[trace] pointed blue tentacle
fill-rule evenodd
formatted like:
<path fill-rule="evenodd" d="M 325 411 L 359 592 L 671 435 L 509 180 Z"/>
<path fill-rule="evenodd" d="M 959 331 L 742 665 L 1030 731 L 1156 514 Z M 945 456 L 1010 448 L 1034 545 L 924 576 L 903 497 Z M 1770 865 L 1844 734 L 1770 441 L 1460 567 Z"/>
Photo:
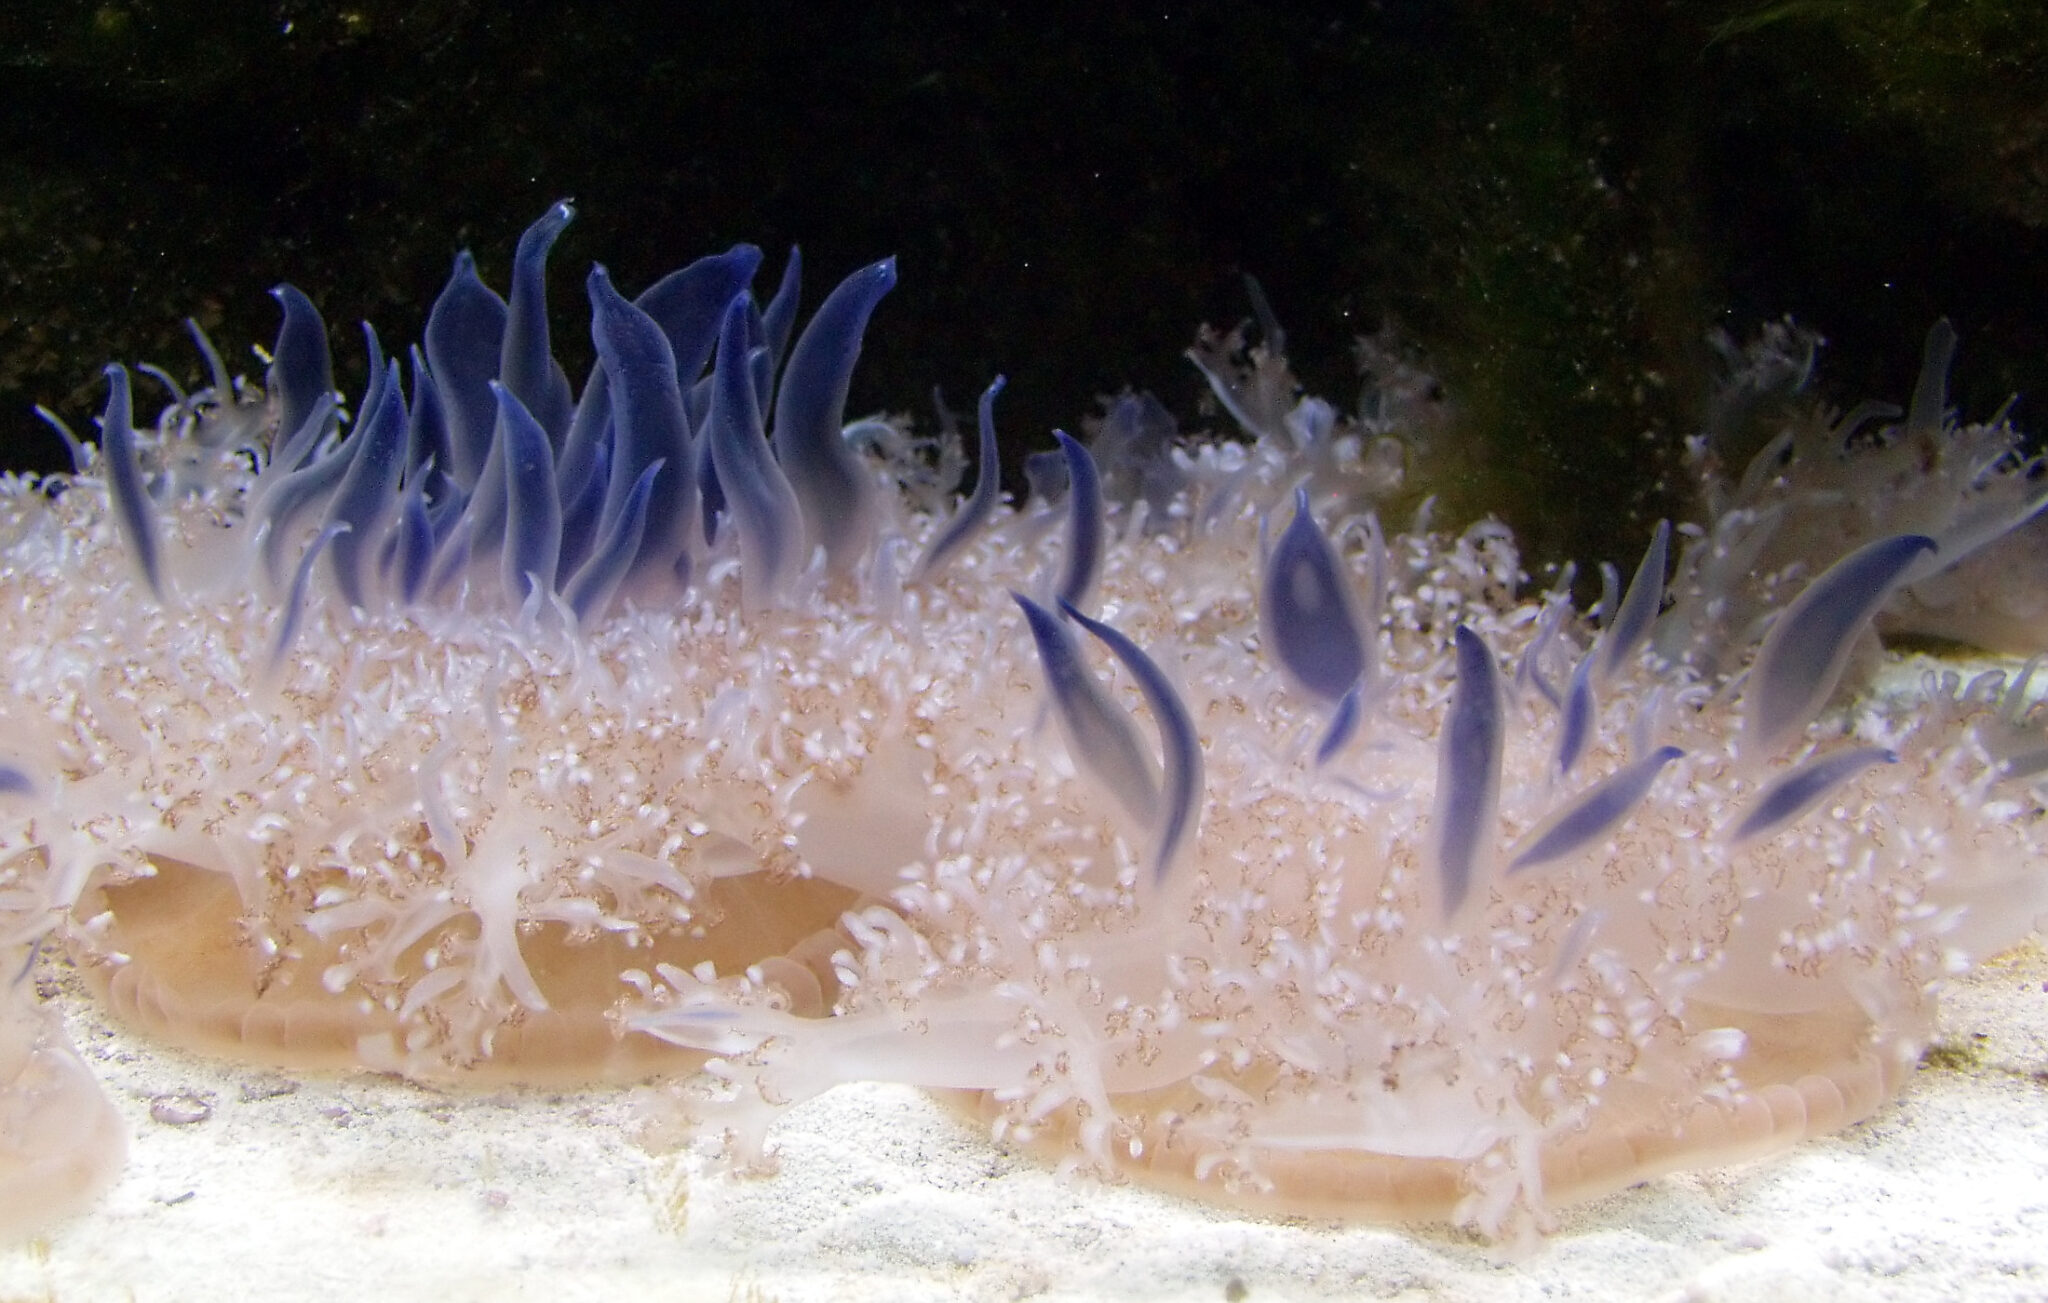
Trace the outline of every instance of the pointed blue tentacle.
<path fill-rule="evenodd" d="M 367 359 L 365 392 L 357 405 L 358 421 L 368 419 L 366 414 L 375 410 L 381 400 L 387 361 L 380 339 L 372 323 L 364 321 L 360 324 L 364 335 Z"/>
<path fill-rule="evenodd" d="M 334 391 L 332 367 L 324 321 L 311 300 L 289 283 L 276 286 L 272 291 L 284 313 L 265 384 L 278 403 L 279 416 L 269 453 L 275 454 L 279 444 L 301 431 L 317 403 Z M 297 469 L 289 463 L 285 469 Z"/>
<path fill-rule="evenodd" d="M 973 491 L 950 521 L 938 531 L 913 572 L 913 582 L 922 582 L 936 575 L 951 557 L 980 532 L 994 512 L 1000 494 L 1000 463 L 996 430 L 993 416 L 994 400 L 1006 384 L 1005 376 L 997 375 L 983 393 L 978 404 L 979 446 L 976 481 Z"/>
<path fill-rule="evenodd" d="M 1461 623 L 1455 628 L 1456 683 L 1441 733 L 1437 790 L 1434 812 L 1435 865 L 1444 919 L 1454 916 L 1485 877 L 1492 858 L 1496 830 L 1505 723 L 1500 675 L 1492 652 L 1482 637 Z"/>
<path fill-rule="evenodd" d="M 801 292 L 802 268 L 800 249 L 793 245 L 775 294 L 761 313 L 761 337 L 770 359 L 771 370 L 778 370 L 785 359 L 798 310 Z"/>
<path fill-rule="evenodd" d="M 445 468 L 452 457 L 446 418 L 437 384 L 421 348 L 415 344 L 410 350 L 413 377 L 412 398 L 409 415 L 407 466 L 413 472 L 430 465 Z"/>
<path fill-rule="evenodd" d="M 1295 515 L 1268 558 L 1261 591 L 1262 627 L 1278 663 L 1299 686 L 1324 703 L 1335 704 L 1367 676 L 1367 652 L 1352 600 L 1333 548 L 1313 518 L 1305 486 L 1295 493 Z"/>
<path fill-rule="evenodd" d="M 394 536 L 394 580 L 401 602 L 409 606 L 418 601 L 424 590 L 434 555 L 434 531 L 424 496 L 425 474 L 416 473 L 408 479 L 404 489 Z"/>
<path fill-rule="evenodd" d="M 312 572 L 322 553 L 335 538 L 347 532 L 350 527 L 346 522 L 337 521 L 325 525 L 313 540 L 300 560 L 282 610 L 265 666 L 265 676 L 274 678 L 282 668 L 299 629 Z"/>
<path fill-rule="evenodd" d="M 1849 749 L 1808 761 L 1765 787 L 1727 836 L 1731 841 L 1746 842 L 1774 833 L 1801 816 L 1845 782 L 1875 765 L 1897 763 L 1899 755 L 1886 747 L 1870 746 Z"/>
<path fill-rule="evenodd" d="M 603 616 L 639 552 L 655 481 L 664 464 L 658 460 L 644 469 L 633 485 L 618 516 L 610 521 L 593 545 L 588 559 L 577 569 L 563 593 L 580 626 L 586 629 Z"/>
<path fill-rule="evenodd" d="M 494 419 L 490 444 L 475 483 L 470 490 L 464 516 L 471 544 L 480 555 L 487 557 L 503 543 L 510 506 L 505 467 L 507 435 L 507 420 L 501 408 Z M 487 382 L 486 388 L 496 410 L 498 383 L 495 379 Z"/>
<path fill-rule="evenodd" d="M 633 304 L 657 324 L 669 345 L 672 358 L 671 367 L 684 392 L 701 375 L 715 350 L 727 305 L 747 291 L 763 257 L 759 248 L 741 243 L 720 254 L 703 257 L 655 282 L 636 298 Z"/>
<path fill-rule="evenodd" d="M 101 460 L 117 525 L 142 578 L 158 602 L 163 600 L 159 555 L 159 531 L 155 509 L 144 487 L 132 422 L 132 399 L 127 369 L 118 364 L 108 364 L 102 372 L 109 383 L 109 395 L 101 420 Z"/>
<path fill-rule="evenodd" d="M 284 477 L 263 494 L 255 510 L 268 529 L 258 546 L 267 578 L 273 586 L 282 582 L 283 557 L 286 544 L 294 541 L 299 517 L 325 500 L 346 472 L 352 460 L 353 443 L 345 440 Z M 321 411 L 316 409 L 308 422 L 321 419 Z"/>
<path fill-rule="evenodd" d="M 503 467 L 507 513 L 501 555 L 503 584 L 509 602 L 516 608 L 524 604 L 531 593 L 553 594 L 562 534 L 562 516 L 555 483 L 553 449 L 545 429 L 508 387 L 493 381 L 493 393 L 500 406 Z"/>
<path fill-rule="evenodd" d="M 1149 829 L 1158 827 L 1160 791 L 1150 760 L 1129 716 L 1111 697 L 1087 667 L 1069 626 L 1057 615 L 1018 593 L 1011 594 L 1023 610 L 1044 670 L 1057 717 L 1075 765 L 1098 779 L 1134 821 Z"/>
<path fill-rule="evenodd" d="M 561 498 L 563 524 L 558 574 L 573 575 L 588 555 L 603 525 L 602 508 L 609 477 L 610 459 L 609 441 L 596 445 L 593 463 L 581 490 L 572 493 L 557 471 L 557 490 Z"/>
<path fill-rule="evenodd" d="M 1132 674 L 1153 715 L 1159 733 L 1163 760 L 1165 807 L 1161 814 L 1158 845 L 1154 856 L 1153 877 L 1155 885 L 1163 881 L 1181 845 L 1196 830 L 1203 784 L 1203 761 L 1198 730 L 1178 692 L 1150 656 L 1114 627 L 1090 618 L 1065 603 L 1060 609 L 1103 643 Z"/>
<path fill-rule="evenodd" d="M 691 429 L 684 413 L 675 352 L 657 319 L 616 293 L 602 265 L 594 266 L 588 281 L 594 343 L 607 375 L 613 434 L 610 467 L 603 516 L 607 525 L 619 517 L 643 470 L 658 460 L 665 465 L 654 481 L 638 558 L 632 572 L 644 571 L 665 585 L 678 558 L 690 553 L 689 532 L 697 518 L 698 504 Z"/>
<path fill-rule="evenodd" d="M 1559 775 L 1569 775 L 1593 738 L 1597 712 L 1597 703 L 1591 672 L 1599 657 L 1596 649 L 1582 657 L 1571 676 L 1567 692 L 1561 703 L 1557 767 Z"/>
<path fill-rule="evenodd" d="M 1600 650 L 1600 677 L 1605 681 L 1627 666 L 1646 639 L 1661 608 L 1671 529 L 1669 519 L 1659 521 L 1650 544 L 1615 614 L 1604 633 Z"/>
<path fill-rule="evenodd" d="M 1564 858 L 1596 840 L 1625 820 L 1646 796 L 1664 767 L 1685 754 L 1677 747 L 1663 746 L 1599 781 L 1542 832 L 1534 836 L 1508 866 L 1511 873 Z"/>
<path fill-rule="evenodd" d="M 1066 466 L 1068 485 L 1068 540 L 1062 577 L 1056 592 L 1056 600 L 1081 610 L 1088 607 L 1104 561 L 1105 514 L 1099 476 L 1091 453 L 1062 430 L 1054 430 Z"/>
<path fill-rule="evenodd" d="M 557 482 L 565 503 L 580 497 L 594 480 L 601 495 L 604 490 L 613 440 L 609 376 L 600 361 L 592 367 L 575 409 L 557 464 Z M 595 468 L 599 448 L 604 448 L 607 469 L 601 473 Z"/>
<path fill-rule="evenodd" d="M 331 447 L 330 438 L 339 431 L 339 404 L 337 395 L 329 393 L 320 396 L 308 411 L 297 430 L 287 434 L 281 427 L 277 433 L 282 445 L 274 445 L 262 477 L 267 484 L 280 482 L 311 464 Z"/>
<path fill-rule="evenodd" d="M 0 794 L 10 795 L 33 796 L 38 792 L 38 786 L 32 776 L 26 771 L 12 764 L 0 763 Z"/>
<path fill-rule="evenodd" d="M 830 568 L 844 575 L 867 558 L 877 526 L 876 489 L 861 458 L 847 444 L 841 433 L 852 372 L 861 350 L 862 335 L 874 308 L 896 282 L 895 260 L 889 257 L 852 273 L 829 294 L 793 346 L 775 400 L 773 447 L 799 504 L 805 536 L 804 561 L 813 547 L 824 546 Z"/>
<path fill-rule="evenodd" d="M 1901 535 L 1878 539 L 1845 557 L 1815 579 L 1783 610 L 1765 637 L 1753 665 L 1744 698 L 1742 750 L 1747 758 L 1760 761 L 1802 730 L 1819 714 L 1839 679 L 1858 635 L 1920 556 L 1937 548 L 1933 539 L 1919 535 Z"/>
<path fill-rule="evenodd" d="M 387 366 L 387 373 L 375 390 L 375 404 L 365 406 L 361 425 L 349 445 L 348 464 L 329 503 L 327 520 L 349 524 L 348 532 L 335 537 L 328 550 L 337 589 L 346 605 L 368 607 L 365 583 L 367 562 L 383 544 L 386 525 L 397 503 L 397 492 L 407 447 L 408 420 L 400 385 L 399 363 L 394 359 Z"/>
<path fill-rule="evenodd" d="M 805 560 L 802 551 L 803 527 L 797 495 L 771 452 L 762 425 L 751 374 L 746 300 L 736 298 L 728 308 L 713 373 L 714 389 L 707 434 L 719 483 L 739 533 L 742 597 L 746 609 L 758 610 L 781 603 Z"/>
<path fill-rule="evenodd" d="M 510 294 L 498 372 L 499 378 L 548 434 L 551 444 L 559 447 L 568 431 L 572 404 L 568 378 L 552 355 L 546 304 L 545 270 L 548 253 L 575 213 L 569 201 L 559 201 L 523 232 L 515 251 Z"/>
<path fill-rule="evenodd" d="M 425 329 L 425 345 L 430 369 L 436 381 L 450 440 L 450 459 L 443 467 L 465 491 L 474 488 L 482 474 L 496 423 L 496 405 L 488 386 L 498 373 L 509 311 L 503 300 L 477 277 L 473 256 L 465 249 L 456 256 L 452 275 L 431 309 Z"/>

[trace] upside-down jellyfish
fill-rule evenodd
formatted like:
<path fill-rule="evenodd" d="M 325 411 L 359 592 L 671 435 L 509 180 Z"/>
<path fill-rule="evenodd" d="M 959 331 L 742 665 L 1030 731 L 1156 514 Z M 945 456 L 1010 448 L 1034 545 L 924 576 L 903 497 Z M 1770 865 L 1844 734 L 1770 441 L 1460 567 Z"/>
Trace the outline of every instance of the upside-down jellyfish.
<path fill-rule="evenodd" d="M 170 1041 L 259 1062 L 557 1082 L 673 1078 L 675 1107 L 744 1167 L 763 1160 L 780 1112 L 842 1081 L 887 1080 L 948 1092 L 1007 1141 L 1245 1208 L 1459 1222 L 1495 1236 L 1541 1228 L 1560 1205 L 1676 1168 L 1755 1156 L 1866 1117 L 1913 1071 L 1943 982 L 2037 929 L 2048 905 L 2038 776 L 2048 763 L 2025 673 L 1925 670 L 1906 690 L 1878 690 L 1874 622 L 2033 514 L 2040 496 L 2010 428 L 1949 422 L 1937 348 L 1906 423 L 1769 448 L 1739 485 L 1707 484 L 1708 518 L 1656 531 L 1625 589 L 1613 571 L 1596 621 L 1560 586 L 1534 596 L 1504 528 L 1390 530 L 1374 507 L 1400 462 L 1399 430 L 1299 397 L 1280 351 L 1209 336 L 1193 353 L 1244 439 L 1185 440 L 1151 399 L 1115 400 L 1088 445 L 1064 436 L 1015 510 L 996 488 L 996 383 L 980 402 L 977 485 L 955 505 L 962 449 L 843 412 L 864 329 L 896 277 L 889 260 L 852 273 L 799 329 L 797 258 L 763 302 L 751 246 L 706 258 L 627 297 L 599 266 L 586 279 L 596 366 L 574 385 L 550 348 L 545 261 L 571 210 L 558 204 L 520 240 L 507 300 L 462 255 L 417 347 L 393 356 L 367 331 L 368 389 L 349 403 L 334 392 L 325 327 L 307 296 L 281 286 L 284 323 L 262 388 L 235 383 L 208 345 L 210 381 L 138 428 L 129 372 L 113 366 L 97 444 L 72 439 L 74 474 L 8 480 L 0 497 L 7 940 L 67 947 L 122 1019 Z M 1853 525 L 1804 526 L 1813 483 L 1862 477 Z"/>

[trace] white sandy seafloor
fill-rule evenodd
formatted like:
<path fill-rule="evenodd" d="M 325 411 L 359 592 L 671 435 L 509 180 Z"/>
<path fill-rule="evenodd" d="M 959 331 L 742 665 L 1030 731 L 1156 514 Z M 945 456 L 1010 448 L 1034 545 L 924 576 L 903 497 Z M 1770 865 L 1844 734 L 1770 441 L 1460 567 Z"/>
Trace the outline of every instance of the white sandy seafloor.
<path fill-rule="evenodd" d="M 1129 1187 L 1059 1179 L 1029 1157 L 1002 1153 L 976 1131 L 905 1088 L 844 1087 L 793 1111 L 780 1131 L 781 1174 L 762 1181 L 712 1174 L 696 1156 L 649 1156 L 632 1139 L 638 1109 L 627 1092 L 445 1094 L 387 1079 L 306 1077 L 225 1066 L 141 1043 L 75 999 L 65 1004 L 74 1035 L 127 1119 L 133 1138 L 131 1164 L 94 1210 L 0 1256 L 0 1300 L 654 1299 L 690 1301 L 1132 1299 L 2048 1299 L 2048 955 L 2037 944 L 2002 958 L 1950 996 L 1944 1041 L 1967 1066 L 1923 1069 L 1899 1101 L 1851 1131 L 1749 1167 L 1664 1178 L 1568 1213 L 1560 1233 L 1520 1262 L 1453 1233 L 1248 1219 Z"/>

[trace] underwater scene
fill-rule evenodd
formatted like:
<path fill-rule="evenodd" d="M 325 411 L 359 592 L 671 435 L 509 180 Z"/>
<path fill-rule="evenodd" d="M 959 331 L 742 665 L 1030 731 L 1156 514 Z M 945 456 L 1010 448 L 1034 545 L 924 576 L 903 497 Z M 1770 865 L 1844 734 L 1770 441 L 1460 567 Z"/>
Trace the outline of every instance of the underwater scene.
<path fill-rule="evenodd" d="M 1995 5 L 1836 5 L 1203 6 L 1125 13 L 773 5 L 646 16 L 555 6 L 22 7 L 8 18 L 0 335 L 0 943 L 0 1282 L 23 1296 L 191 1297 L 1117 1298 L 2031 1296 L 2048 1287 L 2048 954 L 2048 497 L 2039 396 L 2048 385 L 2048 119 L 2032 92 L 2048 22 Z"/>

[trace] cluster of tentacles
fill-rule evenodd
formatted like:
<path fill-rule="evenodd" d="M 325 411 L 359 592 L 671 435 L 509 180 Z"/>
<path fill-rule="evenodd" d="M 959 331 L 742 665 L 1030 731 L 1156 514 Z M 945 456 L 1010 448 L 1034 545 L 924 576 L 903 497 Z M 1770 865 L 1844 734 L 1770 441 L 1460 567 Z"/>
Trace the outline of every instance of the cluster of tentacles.
<path fill-rule="evenodd" d="M 981 398 L 976 487 L 949 510 L 960 448 L 919 449 L 901 421 L 844 422 L 850 374 L 893 262 L 855 271 L 797 334 L 798 259 L 762 302 L 751 246 L 700 260 L 626 300 L 599 267 L 587 279 L 596 366 L 573 388 L 550 349 L 545 262 L 571 211 L 557 204 L 519 242 L 508 300 L 485 287 L 465 253 L 405 361 L 368 333 L 368 392 L 343 405 L 318 312 L 291 287 L 263 391 L 239 387 L 202 337 L 212 380 L 136 430 L 128 372 L 115 365 L 97 448 L 71 437 L 76 474 L 11 482 L 0 506 L 10 698 L 0 777 L 7 938 L 19 948 L 60 932 L 123 1015 L 171 1038 L 269 1061 L 565 1080 L 695 1070 L 683 1107 L 753 1161 L 782 1110 L 843 1080 L 886 1079 L 964 1092 L 1003 1137 L 1259 1206 L 1461 1219 L 1494 1234 L 1544 1222 L 1555 1205 L 1674 1166 L 1754 1153 L 1863 1116 L 1897 1086 L 1929 1033 L 1939 980 L 2028 932 L 2048 904 L 2034 777 L 2048 765 L 2023 674 L 1924 675 L 1908 695 L 1872 694 L 1873 621 L 2034 514 L 2042 496 L 2009 428 L 1949 425 L 1940 331 L 1907 422 L 1869 436 L 1854 420 L 1773 445 L 1701 525 L 1659 526 L 1626 589 L 1611 568 L 1596 620 L 1558 590 L 1524 603 L 1519 557 L 1500 526 L 1389 532 L 1373 508 L 1400 470 L 1399 428 L 1300 397 L 1279 348 L 1208 336 L 1192 355 L 1247 439 L 1188 441 L 1150 398 L 1116 399 L 1088 445 L 1062 434 L 1019 510 L 999 500 L 993 384 Z M 1863 518 L 1802 525 L 1866 481 Z"/>

